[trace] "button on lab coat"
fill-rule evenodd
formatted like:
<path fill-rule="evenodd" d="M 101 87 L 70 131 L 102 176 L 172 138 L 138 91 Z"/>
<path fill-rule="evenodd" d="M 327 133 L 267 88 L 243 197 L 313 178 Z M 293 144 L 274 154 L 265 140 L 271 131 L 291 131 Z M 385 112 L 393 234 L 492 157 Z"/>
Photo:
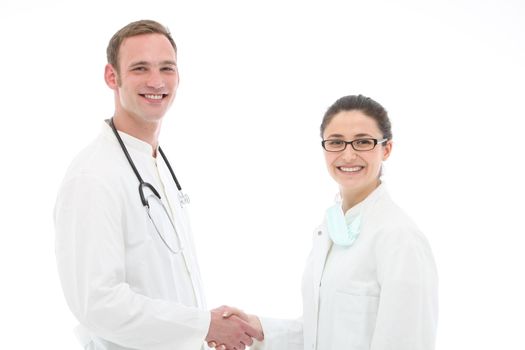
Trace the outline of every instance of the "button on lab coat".
<path fill-rule="evenodd" d="M 77 157 L 69 168 L 59 191 L 55 207 L 56 253 L 59 274 L 67 303 L 80 323 L 76 333 L 86 349 L 98 349 L 196 350 L 201 349 L 210 324 L 210 313 L 206 311 L 194 246 L 185 207 L 181 207 L 174 182 L 162 158 L 152 158 L 152 146 L 124 133 L 120 134 L 143 180 L 153 185 L 159 192 L 184 246 L 183 253 L 174 254 L 169 251 L 155 230 L 141 202 L 138 190 L 138 182 L 110 127 L 104 123 L 101 135 Z M 171 225 L 165 215 L 165 225 Z"/>
<path fill-rule="evenodd" d="M 315 230 L 312 249 L 307 262 L 303 278 L 303 317 L 299 320 L 281 320 L 262 318 L 265 340 L 255 345 L 253 349 L 280 350 L 336 350 L 434 350 L 438 314 L 437 275 L 434 261 L 428 242 L 415 225 L 390 198 L 384 185 L 381 185 L 362 202 L 351 209 L 346 215 L 362 214 L 360 235 L 351 247 L 335 246 L 329 238 L 326 222 Z"/>

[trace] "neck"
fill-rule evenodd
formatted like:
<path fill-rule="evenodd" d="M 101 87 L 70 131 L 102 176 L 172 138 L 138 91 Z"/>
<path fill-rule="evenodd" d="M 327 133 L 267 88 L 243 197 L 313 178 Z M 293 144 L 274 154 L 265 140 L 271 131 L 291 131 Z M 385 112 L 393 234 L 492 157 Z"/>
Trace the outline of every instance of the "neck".
<path fill-rule="evenodd" d="M 136 119 L 126 115 L 116 113 L 113 118 L 113 122 L 117 130 L 121 131 L 127 134 L 143 141 L 151 145 L 152 149 L 152 156 L 156 158 L 156 150 L 158 146 L 158 138 L 160 131 L 161 121 L 149 122 L 142 122 Z"/>
<path fill-rule="evenodd" d="M 350 209 L 367 198 L 369 194 L 373 192 L 382 182 L 378 179 L 370 185 L 363 189 L 357 190 L 349 188 L 340 188 L 340 191 L 343 202 L 342 203 L 342 207 L 344 214 Z"/>

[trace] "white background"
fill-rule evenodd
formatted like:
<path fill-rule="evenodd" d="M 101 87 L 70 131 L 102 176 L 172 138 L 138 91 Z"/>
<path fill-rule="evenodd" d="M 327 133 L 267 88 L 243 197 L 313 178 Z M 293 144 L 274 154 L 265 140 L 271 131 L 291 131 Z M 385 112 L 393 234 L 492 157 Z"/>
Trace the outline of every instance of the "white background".
<path fill-rule="evenodd" d="M 73 156 L 98 134 L 103 119 L 113 115 L 112 93 L 103 82 L 106 44 L 113 33 L 130 21 L 151 17 L 169 26 L 178 45 L 181 83 L 174 106 L 166 117 L 160 140 L 192 202 L 192 220 L 210 308 L 229 303 L 265 316 L 294 318 L 301 314 L 300 280 L 312 233 L 338 189 L 326 172 L 319 142 L 318 128 L 325 109 L 342 95 L 360 93 L 373 97 L 388 109 L 393 125 L 395 148 L 385 167 L 385 179 L 394 198 L 417 222 L 432 244 L 440 275 L 440 318 L 437 349 L 524 349 L 525 284 L 523 150 L 525 83 L 525 5 L 521 0 L 391 1 L 110 1 L 2 1 L 0 8 L 0 83 L 2 212 L 0 225 L 1 320 L 1 349 L 77 349 L 71 330 L 75 324 L 63 298 L 56 271 L 52 214 L 57 188 Z"/>

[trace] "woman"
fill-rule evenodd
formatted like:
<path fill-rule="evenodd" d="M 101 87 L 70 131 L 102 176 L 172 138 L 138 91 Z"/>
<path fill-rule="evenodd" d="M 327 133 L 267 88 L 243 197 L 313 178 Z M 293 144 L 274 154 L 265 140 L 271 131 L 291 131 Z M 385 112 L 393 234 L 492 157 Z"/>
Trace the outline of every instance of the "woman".
<path fill-rule="evenodd" d="M 261 318 L 265 339 L 251 348 L 282 350 L 286 349 L 409 350 L 429 350 L 434 348 L 438 309 L 437 294 L 437 276 L 434 262 L 428 242 L 415 225 L 391 199 L 385 186 L 380 180 L 382 164 L 392 152 L 392 135 L 390 122 L 386 110 L 371 98 L 352 95 L 337 100 L 326 112 L 321 125 L 322 144 L 328 172 L 340 187 L 340 197 L 326 213 L 324 223 L 314 231 L 313 248 L 308 260 L 303 278 L 303 318 L 299 322 Z M 251 322 L 258 323 L 257 317 L 250 316 Z"/>

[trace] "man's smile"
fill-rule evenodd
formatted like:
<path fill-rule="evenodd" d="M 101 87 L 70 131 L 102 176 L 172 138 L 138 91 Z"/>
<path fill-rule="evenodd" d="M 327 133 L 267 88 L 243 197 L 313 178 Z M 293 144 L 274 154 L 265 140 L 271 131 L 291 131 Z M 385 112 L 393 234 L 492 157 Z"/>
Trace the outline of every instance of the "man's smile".
<path fill-rule="evenodd" d="M 168 96 L 167 94 L 138 94 L 141 96 L 147 99 L 152 100 L 160 100 Z"/>

